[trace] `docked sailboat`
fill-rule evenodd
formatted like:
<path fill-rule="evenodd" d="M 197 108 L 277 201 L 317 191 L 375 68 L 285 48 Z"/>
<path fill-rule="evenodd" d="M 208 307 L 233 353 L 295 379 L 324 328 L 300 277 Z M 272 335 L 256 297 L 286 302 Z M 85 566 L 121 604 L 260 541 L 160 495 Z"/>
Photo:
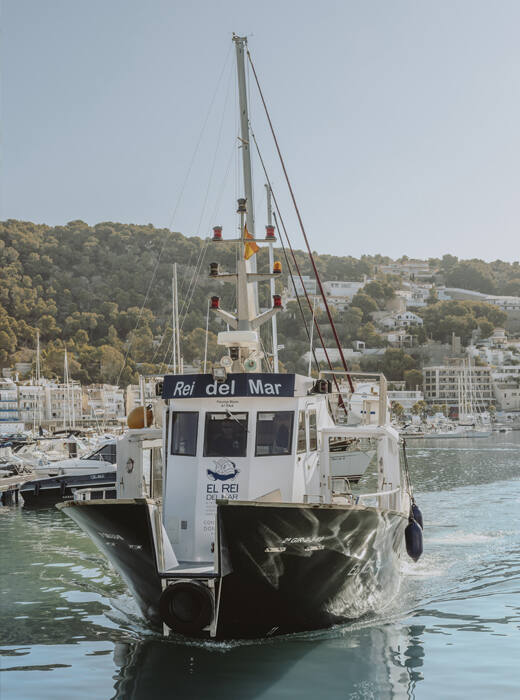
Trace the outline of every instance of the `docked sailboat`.
<path fill-rule="evenodd" d="M 266 371 L 258 328 L 282 309 L 281 297 L 275 294 L 271 308 L 259 314 L 255 284 L 276 278 L 279 266 L 263 274 L 251 268 L 252 247 L 274 241 L 272 226 L 264 239 L 254 238 L 249 153 L 249 139 L 244 68 L 244 39 L 236 36 L 246 197 L 238 201 L 239 227 L 237 269 L 232 273 L 221 272 L 217 263 L 210 265 L 210 278 L 236 280 L 237 313 L 222 310 L 218 296 L 211 297 L 211 308 L 230 328 L 217 336 L 224 356 L 210 374 L 167 374 L 156 389 L 163 401 L 163 429 L 128 430 L 117 442 L 117 497 L 97 499 L 95 488 L 77 492 L 73 501 L 57 505 L 86 531 L 123 577 L 148 621 L 162 625 L 164 633 L 217 638 L 255 637 L 326 627 L 381 608 L 399 591 L 402 556 L 406 550 L 416 560 L 422 551 L 421 517 L 414 503 L 406 464 L 401 468 L 399 434 L 390 426 L 385 378 L 380 374 L 369 379 L 377 388 L 355 426 L 346 421 L 350 394 L 355 391 L 355 377 L 346 372 L 323 372 L 317 378 Z M 347 466 L 353 445 L 376 453 L 376 484 L 369 494 L 355 489 L 337 465 L 344 453 Z M 218 247 L 223 231 L 217 226 L 213 239 Z M 340 388 L 341 377 L 348 380 L 346 388 Z"/>

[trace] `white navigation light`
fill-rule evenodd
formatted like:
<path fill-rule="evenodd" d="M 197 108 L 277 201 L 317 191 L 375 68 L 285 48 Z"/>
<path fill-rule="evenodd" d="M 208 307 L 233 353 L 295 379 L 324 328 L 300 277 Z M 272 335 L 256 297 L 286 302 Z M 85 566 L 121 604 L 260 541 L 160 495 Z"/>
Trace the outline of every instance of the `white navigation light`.
<path fill-rule="evenodd" d="M 227 369 L 231 368 L 233 362 L 230 356 L 229 355 L 225 355 L 221 358 L 220 362 L 221 366 Z"/>
<path fill-rule="evenodd" d="M 218 383 L 222 383 L 226 381 L 227 376 L 226 369 L 223 367 L 219 367 L 215 366 L 213 369 L 213 376 L 214 380 Z"/>

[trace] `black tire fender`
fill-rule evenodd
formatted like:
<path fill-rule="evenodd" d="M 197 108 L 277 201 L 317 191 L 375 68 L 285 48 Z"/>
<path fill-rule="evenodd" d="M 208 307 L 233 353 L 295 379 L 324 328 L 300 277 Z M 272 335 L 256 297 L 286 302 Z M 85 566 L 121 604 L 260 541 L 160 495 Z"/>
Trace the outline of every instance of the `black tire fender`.
<path fill-rule="evenodd" d="M 193 634 L 199 632 L 212 622 L 214 611 L 214 600 L 212 592 L 206 585 L 193 581 L 180 581 L 168 585 L 162 593 L 159 600 L 159 611 L 161 619 L 171 630 L 184 634 Z M 191 614 L 181 614 L 187 612 Z"/>

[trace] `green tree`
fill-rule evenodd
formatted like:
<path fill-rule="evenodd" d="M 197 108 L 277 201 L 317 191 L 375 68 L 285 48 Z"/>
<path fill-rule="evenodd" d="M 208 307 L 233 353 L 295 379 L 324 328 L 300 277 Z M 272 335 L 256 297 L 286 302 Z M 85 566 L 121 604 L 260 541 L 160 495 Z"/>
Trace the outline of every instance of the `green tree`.
<path fill-rule="evenodd" d="M 426 416 L 427 406 L 426 402 L 422 400 L 417 402 L 412 406 L 411 411 L 413 415 L 419 415 L 424 418 Z"/>
<path fill-rule="evenodd" d="M 395 401 L 391 403 L 391 411 L 396 419 L 399 420 L 401 419 L 404 413 L 404 408 L 399 402 Z"/>
<path fill-rule="evenodd" d="M 114 383 L 117 379 L 123 367 L 124 361 L 124 356 L 120 351 L 113 347 L 108 345 L 103 345 L 98 350 L 97 354 L 99 365 L 99 377 L 103 383 Z"/>
<path fill-rule="evenodd" d="M 422 388 L 423 382 L 423 375 L 421 371 L 417 369 L 408 369 L 403 371 L 403 378 L 406 383 L 406 389 L 413 391 L 417 389 L 418 386 Z"/>
<path fill-rule="evenodd" d="M 362 310 L 363 316 L 363 322 L 365 323 L 369 321 L 371 317 L 370 316 L 371 313 L 378 310 L 378 306 L 374 299 L 360 291 L 354 295 L 351 304 L 352 307 L 356 307 Z"/>
<path fill-rule="evenodd" d="M 496 289 L 493 277 L 485 263 L 479 260 L 472 260 L 470 261 L 461 261 L 450 270 L 446 276 L 446 282 L 447 286 L 461 288 L 478 291 L 487 294 L 491 294 L 495 293 Z"/>
<path fill-rule="evenodd" d="M 493 324 L 485 318 L 477 319 L 478 326 L 480 330 L 482 338 L 487 338 L 492 335 L 494 328 Z"/>

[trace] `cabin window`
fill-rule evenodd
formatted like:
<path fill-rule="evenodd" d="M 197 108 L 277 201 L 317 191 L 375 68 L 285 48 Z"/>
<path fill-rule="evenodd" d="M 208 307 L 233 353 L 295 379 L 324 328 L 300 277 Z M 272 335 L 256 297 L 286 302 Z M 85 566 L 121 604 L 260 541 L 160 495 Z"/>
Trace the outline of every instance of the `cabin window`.
<path fill-rule="evenodd" d="M 291 454 L 292 448 L 293 418 L 295 414 L 291 411 L 283 411 L 279 412 L 259 412 L 257 415 L 255 456 L 286 455 Z"/>
<path fill-rule="evenodd" d="M 315 410 L 311 410 L 309 413 L 309 450 L 313 451 L 317 450 L 317 419 Z"/>
<path fill-rule="evenodd" d="M 92 460 L 102 461 L 109 462 L 111 465 L 116 463 L 116 444 L 110 444 L 104 446 L 86 458 Z"/>
<path fill-rule="evenodd" d="M 171 447 L 171 455 L 196 456 L 198 424 L 198 412 L 172 412 Z"/>
<path fill-rule="evenodd" d="M 209 457 L 246 457 L 248 426 L 248 413 L 235 413 L 227 412 L 225 413 L 207 413 L 206 416 L 204 446 L 204 456 Z"/>
<path fill-rule="evenodd" d="M 298 428 L 298 434 L 297 449 L 298 453 L 307 452 L 306 430 L 305 411 L 299 411 Z"/>

